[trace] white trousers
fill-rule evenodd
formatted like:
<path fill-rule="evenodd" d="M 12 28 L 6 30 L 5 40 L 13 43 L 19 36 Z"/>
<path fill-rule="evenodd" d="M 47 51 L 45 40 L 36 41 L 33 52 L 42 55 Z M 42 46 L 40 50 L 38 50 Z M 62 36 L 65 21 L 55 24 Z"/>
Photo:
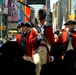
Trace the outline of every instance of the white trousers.
<path fill-rule="evenodd" d="M 36 71 L 37 75 L 40 75 L 41 67 L 41 66 L 47 62 L 47 52 L 46 47 L 39 46 L 39 48 L 38 48 L 36 53 L 34 55 L 33 60 L 36 65 Z"/>

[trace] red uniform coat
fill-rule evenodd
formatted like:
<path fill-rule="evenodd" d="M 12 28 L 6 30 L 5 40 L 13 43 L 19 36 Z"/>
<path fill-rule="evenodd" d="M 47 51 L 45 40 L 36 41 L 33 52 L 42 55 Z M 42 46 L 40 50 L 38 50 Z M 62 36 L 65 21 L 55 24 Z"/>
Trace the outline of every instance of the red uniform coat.
<path fill-rule="evenodd" d="M 44 34 L 48 41 L 51 45 L 55 42 L 54 40 L 54 36 L 52 28 L 49 26 L 45 26 L 45 30 L 44 33 L 46 34 Z"/>
<path fill-rule="evenodd" d="M 55 37 L 55 42 L 59 42 L 62 43 L 62 38 L 57 37 L 56 39 Z"/>
<path fill-rule="evenodd" d="M 66 43 L 68 38 L 68 34 L 65 30 L 62 34 L 62 43 L 65 47 L 66 45 Z"/>
<path fill-rule="evenodd" d="M 44 29 L 44 35 L 50 44 L 51 45 L 55 42 L 54 39 L 54 35 L 52 27 L 48 26 L 45 26 Z M 49 56 L 50 55 L 51 57 L 51 53 L 47 55 L 47 62 L 49 62 L 50 61 Z"/>
<path fill-rule="evenodd" d="M 59 40 L 59 37 L 56 42 L 61 42 L 65 47 L 67 50 L 68 44 L 67 43 L 69 39 L 68 37 L 70 37 L 70 34 L 68 32 L 64 31 L 62 34 L 62 36 Z M 74 49 L 76 49 L 76 31 L 72 31 L 71 33 L 70 31 L 71 35 L 72 40 L 71 41 L 73 42 L 71 42 L 73 46 Z"/>
<path fill-rule="evenodd" d="M 17 34 L 16 37 L 16 42 L 19 43 L 20 43 L 20 40 L 21 34 Z"/>
<path fill-rule="evenodd" d="M 72 36 L 73 46 L 75 50 L 76 48 L 76 31 L 73 31 Z"/>
<path fill-rule="evenodd" d="M 31 29 L 31 30 L 26 36 L 26 40 L 25 38 L 26 42 L 27 53 L 27 57 L 28 56 L 32 57 L 33 53 L 34 53 L 35 49 L 36 37 L 38 36 L 37 32 L 33 29 Z M 18 34 L 16 37 L 18 44 L 20 42 L 21 34 Z"/>
<path fill-rule="evenodd" d="M 65 50 L 67 50 L 68 44 L 68 32 L 64 31 L 63 31 L 61 35 L 61 38 L 57 38 L 56 41 L 57 42 L 59 42 L 63 44 L 65 48 Z"/>
<path fill-rule="evenodd" d="M 68 36 L 68 32 L 64 31 L 63 33 L 62 31 L 61 38 L 57 38 L 56 41 L 57 42 L 59 42 L 63 44 L 66 49 L 66 44 Z"/>

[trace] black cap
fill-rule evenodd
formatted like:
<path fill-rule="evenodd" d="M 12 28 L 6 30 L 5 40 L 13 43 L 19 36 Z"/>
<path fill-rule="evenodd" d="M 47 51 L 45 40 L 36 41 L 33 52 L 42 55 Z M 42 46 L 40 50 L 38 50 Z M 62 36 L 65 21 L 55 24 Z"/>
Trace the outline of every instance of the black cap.
<path fill-rule="evenodd" d="M 69 20 L 65 22 L 64 25 L 70 25 L 74 24 L 75 26 L 76 22 L 76 21 L 72 20 Z"/>

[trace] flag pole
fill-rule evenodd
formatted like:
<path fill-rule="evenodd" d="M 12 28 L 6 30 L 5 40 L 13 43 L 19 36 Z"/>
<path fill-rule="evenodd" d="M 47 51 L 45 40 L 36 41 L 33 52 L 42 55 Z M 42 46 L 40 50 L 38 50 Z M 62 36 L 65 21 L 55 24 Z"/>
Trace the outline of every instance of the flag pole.
<path fill-rule="evenodd" d="M 14 3 L 15 3 L 16 7 L 17 5 L 18 9 L 20 9 L 20 10 L 23 14 L 29 21 L 32 25 L 32 26 L 36 28 L 39 33 L 41 33 L 39 29 L 38 30 L 38 26 L 33 23 L 30 19 L 30 17 L 29 19 L 25 13 L 24 15 L 24 13 L 17 4 L 14 2 L 14 0 L 12 0 L 13 2 Z M 51 46 L 51 45 L 47 39 L 42 33 L 41 35 L 45 43 L 49 50 L 50 52 Z M 26 5 L 26 4 L 25 3 L 25 5 Z"/>

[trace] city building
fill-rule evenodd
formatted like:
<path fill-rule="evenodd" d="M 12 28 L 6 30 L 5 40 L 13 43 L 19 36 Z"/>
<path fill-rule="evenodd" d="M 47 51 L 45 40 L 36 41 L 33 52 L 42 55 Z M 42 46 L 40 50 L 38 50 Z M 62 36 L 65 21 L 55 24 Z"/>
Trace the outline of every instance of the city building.
<path fill-rule="evenodd" d="M 64 16 L 66 21 L 68 16 L 67 15 L 68 2 L 68 0 L 58 0 L 58 3 L 57 1 L 56 6 L 54 4 L 54 6 L 57 7 L 52 9 L 56 12 L 55 14 L 57 18 L 58 21 L 56 22 L 58 22 L 57 25 L 60 30 L 61 27 L 63 22 L 63 18 Z"/>
<path fill-rule="evenodd" d="M 71 12 L 70 10 L 71 18 L 71 19 L 76 20 L 76 0 L 70 0 L 70 8 Z"/>
<path fill-rule="evenodd" d="M 27 4 L 30 4 L 28 5 L 33 4 L 41 4 L 46 5 L 46 0 L 27 0 Z"/>
<path fill-rule="evenodd" d="M 58 26 L 58 21 L 59 13 L 58 15 L 59 10 L 58 6 L 58 2 L 57 2 L 53 4 L 53 8 L 52 17 L 53 29 L 56 30 Z"/>

